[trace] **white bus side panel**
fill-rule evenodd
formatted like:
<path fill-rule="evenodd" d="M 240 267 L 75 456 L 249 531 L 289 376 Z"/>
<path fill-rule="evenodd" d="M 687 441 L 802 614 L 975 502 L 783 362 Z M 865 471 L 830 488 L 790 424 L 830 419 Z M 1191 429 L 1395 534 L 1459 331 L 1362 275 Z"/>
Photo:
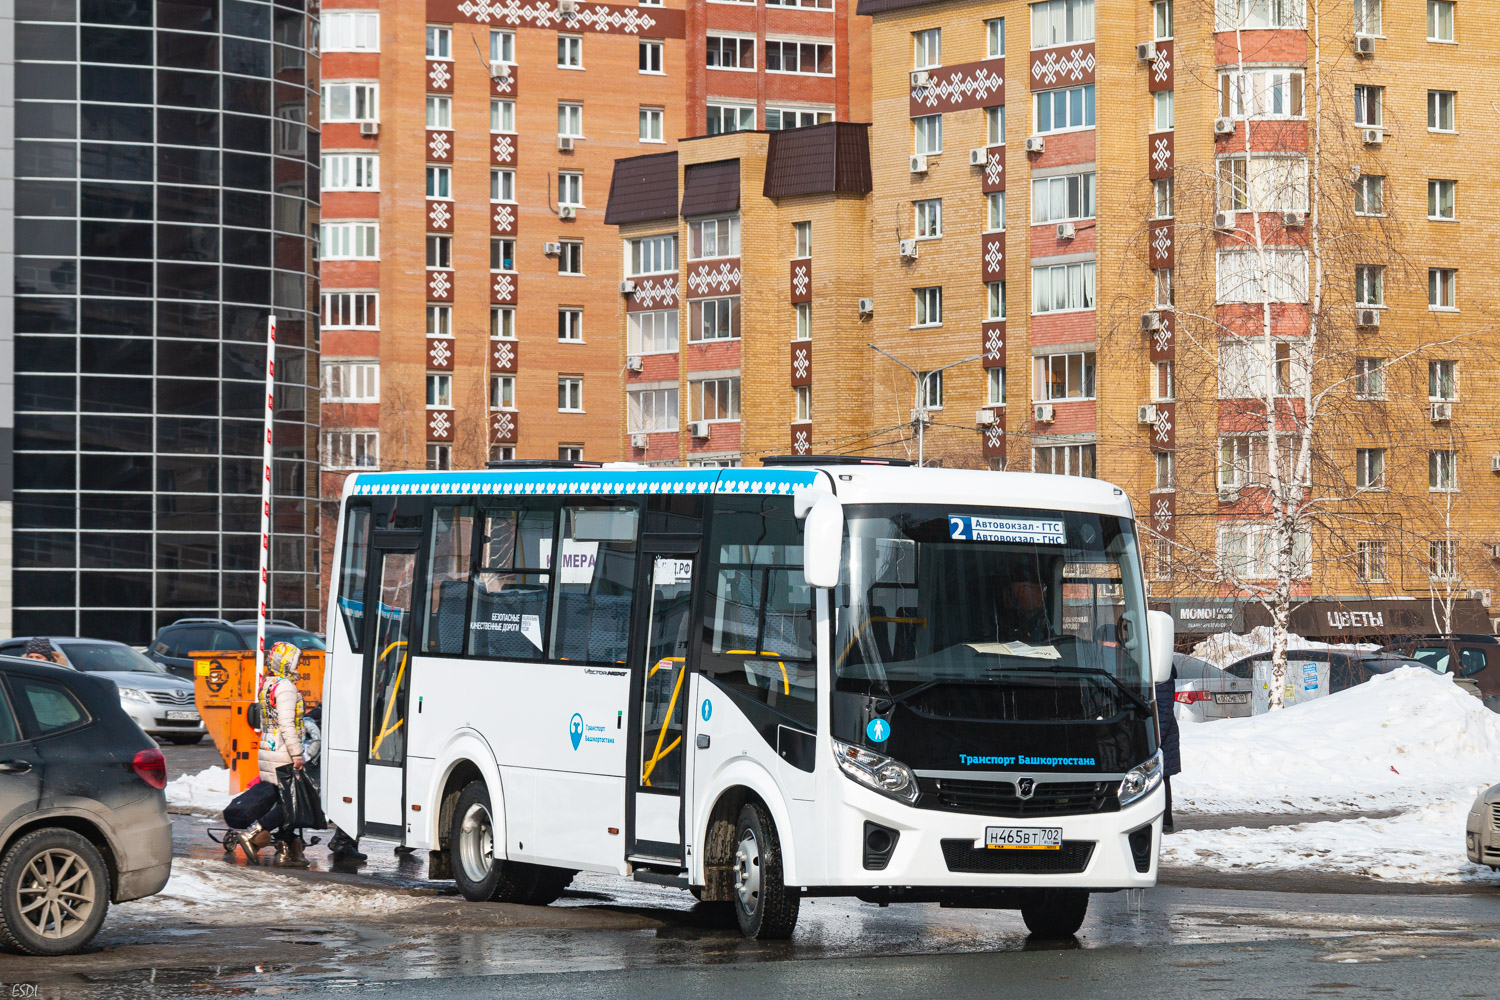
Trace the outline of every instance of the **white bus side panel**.
<path fill-rule="evenodd" d="M 358 786 L 359 754 L 353 749 L 334 749 L 322 751 L 324 774 L 322 786 L 325 814 L 329 822 L 351 835 L 359 829 Z M 349 802 L 344 801 L 345 796 L 349 798 Z"/>
<path fill-rule="evenodd" d="M 366 803 L 364 813 L 365 820 L 369 822 L 400 826 L 404 825 L 403 806 L 403 794 L 404 776 L 403 767 L 367 765 L 365 771 L 365 793 Z"/>

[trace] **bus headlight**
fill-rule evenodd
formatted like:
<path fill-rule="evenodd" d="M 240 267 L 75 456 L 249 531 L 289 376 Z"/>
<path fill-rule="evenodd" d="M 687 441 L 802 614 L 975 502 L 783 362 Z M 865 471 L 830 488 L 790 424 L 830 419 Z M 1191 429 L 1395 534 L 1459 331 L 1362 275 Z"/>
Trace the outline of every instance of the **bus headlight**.
<path fill-rule="evenodd" d="M 1151 759 L 1127 772 L 1119 787 L 1118 793 L 1119 805 L 1123 807 L 1139 799 L 1152 791 L 1162 783 L 1164 771 L 1164 762 L 1159 750 Z"/>
<path fill-rule="evenodd" d="M 895 760 L 865 748 L 845 743 L 835 739 L 832 743 L 837 761 L 842 771 L 854 780 L 880 793 L 908 803 L 914 802 L 920 793 L 915 776 L 907 766 Z"/>

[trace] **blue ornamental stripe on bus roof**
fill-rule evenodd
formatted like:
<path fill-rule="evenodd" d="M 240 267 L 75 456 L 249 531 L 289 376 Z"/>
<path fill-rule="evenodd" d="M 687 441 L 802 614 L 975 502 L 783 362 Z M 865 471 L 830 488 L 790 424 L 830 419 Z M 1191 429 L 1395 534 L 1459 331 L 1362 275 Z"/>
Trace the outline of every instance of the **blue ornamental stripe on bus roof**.
<path fill-rule="evenodd" d="M 721 470 L 548 470 L 507 472 L 358 474 L 353 495 L 599 495 L 732 493 L 736 494 L 789 495 L 816 482 L 816 470 L 791 470 L 734 468 Z"/>

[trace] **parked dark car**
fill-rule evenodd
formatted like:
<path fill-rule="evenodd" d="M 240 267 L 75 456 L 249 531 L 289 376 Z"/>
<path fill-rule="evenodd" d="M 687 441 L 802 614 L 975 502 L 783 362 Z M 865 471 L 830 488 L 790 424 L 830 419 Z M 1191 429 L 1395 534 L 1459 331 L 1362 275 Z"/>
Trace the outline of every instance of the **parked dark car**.
<path fill-rule="evenodd" d="M 1402 666 L 1425 667 L 1423 663 L 1410 658 L 1380 651 L 1368 651 L 1325 649 L 1287 650 L 1288 661 L 1306 662 L 1310 661 L 1330 663 L 1330 682 L 1329 693 L 1337 693 L 1367 681 L 1377 674 L 1388 673 Z M 1225 670 L 1236 677 L 1253 678 L 1254 663 L 1271 658 L 1268 650 L 1242 658 L 1228 665 Z"/>
<path fill-rule="evenodd" d="M 0 944 L 33 955 L 60 955 L 81 949 L 100 929 L 110 904 L 156 894 L 170 876 L 172 850 L 171 827 L 165 804 L 166 769 L 162 753 L 121 708 L 114 683 L 99 676 L 41 662 L 0 656 Z"/>
<path fill-rule="evenodd" d="M 232 621 L 207 618 L 188 618 L 179 620 L 161 629 L 146 651 L 146 655 L 178 676 L 191 680 L 193 676 L 193 661 L 188 654 L 201 651 L 239 651 L 255 649 L 257 624 L 254 619 Z M 276 642 L 287 641 L 302 649 L 326 649 L 323 641 L 315 634 L 284 620 L 271 620 L 266 629 L 266 649 Z"/>
<path fill-rule="evenodd" d="M 1384 646 L 1380 652 L 1415 659 L 1437 672 L 1453 674 L 1460 683 L 1476 687 L 1478 695 L 1491 710 L 1500 712 L 1500 637 L 1483 634 L 1448 634 L 1413 637 Z"/>
<path fill-rule="evenodd" d="M 1249 717 L 1252 711 L 1251 681 L 1232 674 L 1203 660 L 1181 653 L 1173 653 L 1173 664 L 1176 672 L 1175 695 L 1175 715 L 1182 721 L 1204 722 L 1227 718 Z"/>

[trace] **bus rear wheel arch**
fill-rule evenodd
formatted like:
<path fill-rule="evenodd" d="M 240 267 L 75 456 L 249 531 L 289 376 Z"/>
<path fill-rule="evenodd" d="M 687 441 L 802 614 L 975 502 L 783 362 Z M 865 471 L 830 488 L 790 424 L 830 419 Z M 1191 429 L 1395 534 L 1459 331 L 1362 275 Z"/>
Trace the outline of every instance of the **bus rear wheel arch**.
<path fill-rule="evenodd" d="M 451 869 L 460 892 L 466 899 L 477 902 L 492 901 L 539 905 L 546 905 L 556 900 L 571 882 L 576 873 L 570 870 L 494 858 L 495 823 L 488 788 L 483 780 L 472 780 L 463 788 L 452 811 L 448 842 Z"/>

